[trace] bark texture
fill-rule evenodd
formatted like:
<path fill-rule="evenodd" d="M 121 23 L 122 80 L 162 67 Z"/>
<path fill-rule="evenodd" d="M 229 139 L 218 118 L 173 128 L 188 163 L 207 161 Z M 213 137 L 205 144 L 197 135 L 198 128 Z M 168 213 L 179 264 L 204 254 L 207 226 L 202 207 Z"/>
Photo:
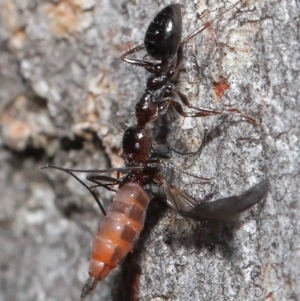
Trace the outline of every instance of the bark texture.
<path fill-rule="evenodd" d="M 299 3 L 295 1 L 248 0 L 227 13 L 211 27 L 193 39 L 185 49 L 185 60 L 178 85 L 195 106 L 216 108 L 235 107 L 258 120 L 260 125 L 254 126 L 239 117 L 173 118 L 169 143 L 178 149 L 185 151 L 196 150 L 201 141 L 204 128 L 208 129 L 208 140 L 200 157 L 185 159 L 174 156 L 171 163 L 189 171 L 216 179 L 209 185 L 200 185 L 195 178 L 179 175 L 178 183 L 198 199 L 210 193 L 213 199 L 240 193 L 268 176 L 271 186 L 267 199 L 242 215 L 238 223 L 196 222 L 178 217 L 173 224 L 171 211 L 158 201 L 151 204 L 144 231 L 133 253 L 129 255 L 123 266 L 98 285 L 90 300 L 170 300 L 174 301 L 243 300 L 300 300 L 299 250 L 300 246 L 300 207 L 299 203 L 300 179 L 299 107 L 300 67 Z M 141 42 L 148 24 L 156 12 L 170 2 L 162 1 L 145 1 L 66 0 L 48 1 L 0 0 L 0 117 L 1 123 L 0 180 L 0 300 L 48 300 L 78 300 L 81 288 L 86 280 L 90 248 L 101 214 L 89 193 L 67 175 L 50 170 L 42 171 L 38 168 L 48 163 L 75 168 L 100 168 L 121 166 L 120 145 L 123 129 L 134 122 L 133 109 L 145 87 L 145 71 L 122 63 L 119 58 L 123 51 Z M 184 36 L 216 15 L 219 11 L 232 5 L 230 1 L 192 1 L 182 0 Z M 107 206 L 110 202 L 112 194 L 101 190 L 101 198 Z"/>

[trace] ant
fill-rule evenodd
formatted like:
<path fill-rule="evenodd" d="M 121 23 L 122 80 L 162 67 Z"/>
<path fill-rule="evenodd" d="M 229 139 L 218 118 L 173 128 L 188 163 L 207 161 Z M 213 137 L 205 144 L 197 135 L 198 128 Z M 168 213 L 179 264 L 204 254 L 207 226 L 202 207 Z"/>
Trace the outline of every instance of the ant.
<path fill-rule="evenodd" d="M 203 182 L 207 182 L 211 179 L 190 174 L 164 162 L 165 157 L 156 149 L 149 127 L 141 128 L 137 125 L 133 125 L 125 130 L 122 141 L 123 157 L 127 167 L 98 170 L 75 170 L 49 165 L 42 167 L 57 169 L 67 173 L 73 177 L 89 190 L 105 215 L 101 221 L 92 248 L 92 257 L 89 270 L 89 278 L 82 290 L 80 301 L 84 300 L 97 285 L 99 281 L 103 280 L 111 270 L 118 266 L 132 249 L 143 228 L 147 207 L 152 197 L 158 197 L 165 201 L 167 205 L 182 216 L 196 220 L 213 219 L 228 221 L 234 221 L 240 213 L 253 206 L 265 196 L 269 187 L 269 182 L 267 178 L 238 196 L 232 196 L 214 201 L 202 203 L 174 185 L 173 180 L 173 175 L 177 171 L 199 178 Z M 106 213 L 94 189 L 100 186 L 112 191 L 114 186 L 118 186 L 112 205 Z M 95 184 L 89 187 L 74 174 L 78 172 L 88 172 L 87 180 Z M 116 172 L 126 175 L 117 178 L 105 176 L 102 174 Z"/>
<path fill-rule="evenodd" d="M 211 179 L 191 174 L 165 162 L 172 154 L 165 145 L 157 145 L 153 138 L 149 128 L 152 122 L 160 116 L 165 115 L 169 107 L 173 107 L 179 114 L 185 117 L 199 117 L 226 114 L 237 114 L 255 124 L 254 119 L 243 114 L 235 109 L 224 111 L 196 108 L 190 105 L 187 99 L 172 83 L 176 76 L 183 57 L 183 46 L 190 39 L 212 24 L 213 21 L 208 22 L 181 41 L 181 21 L 180 4 L 171 4 L 162 9 L 151 23 L 146 33 L 145 40 L 145 45 L 140 45 L 128 51 L 122 56 L 123 60 L 132 64 L 143 67 L 152 74 L 147 82 L 146 92 L 136 106 L 136 113 L 137 123 L 127 128 L 123 134 L 122 143 L 122 154 L 126 167 L 97 170 L 77 170 L 48 165 L 41 169 L 52 168 L 68 173 L 89 190 L 105 216 L 101 221 L 93 245 L 88 280 L 83 287 L 80 300 L 83 301 L 95 288 L 99 282 L 107 276 L 110 271 L 120 264 L 132 249 L 143 228 L 147 207 L 153 197 L 158 196 L 166 202 L 169 207 L 185 217 L 197 220 L 205 219 L 235 220 L 240 213 L 256 204 L 266 195 L 269 187 L 268 179 L 264 180 L 237 196 L 232 196 L 211 202 L 202 203 L 174 185 L 173 177 L 176 172 L 181 172 L 198 178 L 203 182 L 207 182 Z M 116 191 L 112 205 L 106 213 L 94 188 L 103 187 L 111 191 Z M 148 55 L 161 62 L 154 63 L 146 59 L 142 60 L 127 59 L 127 56 L 144 48 L 147 50 Z M 184 112 L 181 105 L 172 99 L 174 93 L 180 97 L 183 104 L 198 111 L 193 113 Z M 86 179 L 94 184 L 90 187 L 76 176 L 77 172 L 88 172 Z M 111 172 L 118 172 L 117 178 L 104 175 Z M 162 45 L 158 45 L 161 39 Z M 113 189 L 117 186 L 118 190 Z"/>
<path fill-rule="evenodd" d="M 149 78 L 147 79 L 146 90 L 140 100 L 136 105 L 135 110 L 138 125 L 142 127 L 158 118 L 160 116 L 165 115 L 168 109 L 172 107 L 183 117 L 203 117 L 217 115 L 238 115 L 244 118 L 254 125 L 258 122 L 253 118 L 244 114 L 239 110 L 234 108 L 223 111 L 197 107 L 192 106 L 188 99 L 174 84 L 178 76 L 179 70 L 183 60 L 183 49 L 186 43 L 194 37 L 209 27 L 222 16 L 239 4 L 244 0 L 240 0 L 232 6 L 221 13 L 214 19 L 207 22 L 182 40 L 182 29 L 181 4 L 171 4 L 162 9 L 154 18 L 151 22 L 145 34 L 144 43 L 128 50 L 121 56 L 121 60 L 132 65 L 145 68 L 150 74 Z M 146 54 L 143 59 L 137 59 L 129 58 L 128 56 L 142 50 L 146 50 Z M 196 111 L 194 112 L 185 112 L 180 103 L 173 99 L 176 94 L 185 106 Z"/>

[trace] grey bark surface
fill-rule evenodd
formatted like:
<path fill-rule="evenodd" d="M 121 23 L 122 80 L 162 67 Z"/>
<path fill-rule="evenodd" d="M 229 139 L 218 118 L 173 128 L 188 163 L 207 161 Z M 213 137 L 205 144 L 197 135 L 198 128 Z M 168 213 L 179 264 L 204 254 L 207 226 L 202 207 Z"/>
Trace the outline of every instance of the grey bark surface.
<path fill-rule="evenodd" d="M 198 179 L 178 174 L 178 185 L 199 199 L 212 192 L 214 199 L 241 193 L 267 176 L 271 184 L 267 198 L 241 216 L 236 224 L 226 224 L 219 222 L 195 222 L 177 216 L 174 223 L 172 212 L 157 202 L 150 207 L 144 231 L 134 251 L 121 267 L 100 283 L 89 300 L 202 300 L 282 300 L 300 300 L 300 236 L 300 207 L 299 203 L 300 179 L 299 74 L 300 66 L 299 1 L 249 0 L 238 6 L 190 42 L 185 49 L 185 58 L 178 85 L 194 105 L 215 108 L 235 107 L 258 120 L 260 125 L 254 126 L 239 117 L 179 118 L 173 120 L 169 143 L 184 151 L 196 150 L 201 142 L 204 128 L 208 128 L 209 138 L 200 157 L 185 159 L 174 156 L 170 162 L 183 169 L 215 179 L 208 185 L 200 185 Z M 145 86 L 146 71 L 121 63 L 120 55 L 129 48 L 141 42 L 148 23 L 157 11 L 170 2 L 162 1 L 84 1 L 78 0 L 44 1 L 0 0 L 0 118 L 1 122 L 0 177 L 0 301 L 13 300 L 78 300 L 82 286 L 86 280 L 92 240 L 102 215 L 88 192 L 67 175 L 52 170 L 42 171 L 38 168 L 48 163 L 75 168 L 91 169 L 121 166 L 120 145 L 123 130 L 134 121 L 134 107 Z M 233 2 L 215 1 L 184 1 L 182 3 L 184 36 L 213 17 L 221 10 L 231 6 Z M 224 78 L 230 85 L 222 97 L 217 97 L 215 89 Z M 101 190 L 101 198 L 107 207 L 111 203 L 112 194 Z"/>

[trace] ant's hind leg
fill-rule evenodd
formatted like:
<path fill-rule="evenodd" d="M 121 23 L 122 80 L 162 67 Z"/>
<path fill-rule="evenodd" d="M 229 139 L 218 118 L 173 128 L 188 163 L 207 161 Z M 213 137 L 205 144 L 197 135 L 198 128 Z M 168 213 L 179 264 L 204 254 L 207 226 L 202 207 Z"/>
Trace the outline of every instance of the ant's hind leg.
<path fill-rule="evenodd" d="M 155 64 L 145 60 L 128 58 L 128 56 L 137 52 L 141 50 L 145 49 L 144 43 L 130 49 L 129 50 L 122 54 L 121 59 L 122 61 L 132 65 L 142 67 L 148 69 L 146 68 L 150 68 L 150 71 L 153 67 L 154 69 Z"/>
<path fill-rule="evenodd" d="M 174 108 L 178 113 L 184 117 L 205 117 L 217 115 L 236 115 L 244 118 L 251 123 L 255 125 L 257 124 L 257 121 L 253 118 L 249 116 L 244 114 L 239 110 L 235 108 L 229 109 L 222 111 L 204 108 L 192 106 L 184 94 L 180 92 L 178 88 L 177 88 L 172 85 L 171 84 L 169 88 L 172 92 L 177 94 L 184 105 L 191 109 L 198 111 L 196 112 L 190 113 L 184 112 L 181 105 L 177 102 L 173 100 L 169 100 L 169 105 L 174 107 Z"/>
<path fill-rule="evenodd" d="M 128 50 L 124 53 L 121 56 L 121 60 L 124 62 L 131 64 L 140 66 L 144 66 L 144 62 L 145 63 L 143 60 L 133 59 L 128 58 L 128 56 L 137 52 L 144 49 L 146 47 L 142 44 L 139 45 Z"/>
<path fill-rule="evenodd" d="M 241 0 L 240 0 L 229 9 L 226 10 L 214 19 L 209 21 L 205 23 L 201 26 L 195 30 L 182 40 L 180 44 L 177 52 L 177 56 L 176 69 L 180 66 L 183 60 L 183 49 L 185 45 L 186 44 L 193 38 L 200 33 L 205 30 L 209 27 L 219 18 L 226 13 L 231 9 L 236 6 L 239 2 L 243 1 Z"/>
<path fill-rule="evenodd" d="M 204 25 L 197 29 L 181 41 L 181 42 L 178 48 L 177 55 L 177 60 L 175 69 L 178 69 L 180 66 L 182 62 L 184 57 L 183 50 L 183 49 L 185 45 L 190 40 L 195 36 L 210 26 L 212 22 L 206 22 Z"/>
<path fill-rule="evenodd" d="M 198 149 L 199 150 L 197 150 L 193 152 L 181 152 L 177 150 L 172 147 L 169 147 L 170 150 L 178 155 L 183 157 L 187 157 L 200 156 L 206 141 L 207 135 L 207 129 L 205 129 L 203 138 L 201 143 Z"/>

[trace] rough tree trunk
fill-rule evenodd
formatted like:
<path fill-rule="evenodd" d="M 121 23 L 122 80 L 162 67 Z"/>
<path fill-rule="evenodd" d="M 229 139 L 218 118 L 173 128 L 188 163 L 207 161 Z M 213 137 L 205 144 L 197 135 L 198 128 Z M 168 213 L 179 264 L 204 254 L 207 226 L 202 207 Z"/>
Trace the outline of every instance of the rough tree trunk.
<path fill-rule="evenodd" d="M 174 155 L 172 164 L 215 179 L 210 185 L 197 185 L 197 179 L 180 175 L 179 184 L 197 197 L 213 192 L 213 199 L 242 192 L 265 177 L 270 179 L 271 186 L 266 200 L 244 214 L 236 225 L 216 222 L 192 222 L 178 216 L 173 224 L 171 212 L 158 202 L 154 202 L 149 209 L 145 230 L 134 251 L 127 259 L 123 267 L 113 273 L 98 286 L 90 300 L 219 300 L 300 300 L 299 250 L 300 214 L 299 197 L 300 185 L 299 108 L 300 66 L 299 5 L 296 1 L 250 0 L 239 5 L 194 39 L 185 50 L 185 60 L 178 85 L 194 105 L 213 108 L 236 107 L 259 121 L 259 126 L 254 126 L 238 117 L 178 118 L 173 121 L 169 142 L 178 149 L 196 150 L 202 139 L 204 127 L 208 129 L 208 139 L 201 156 L 183 160 Z M 133 108 L 145 86 L 145 71 L 121 63 L 119 55 L 127 49 L 141 42 L 148 23 L 157 11 L 170 2 L 162 1 L 84 1 L 76 0 L 46 1 L 0 0 L 0 96 L 1 106 L 0 193 L 1 197 L 0 208 L 0 300 L 78 300 L 81 288 L 86 279 L 90 247 L 99 220 L 102 216 L 89 193 L 68 176 L 51 170 L 42 171 L 38 168 L 48 163 L 76 168 L 101 168 L 123 165 L 119 155 L 122 130 L 134 122 Z M 190 1 L 182 0 L 184 36 L 235 1 Z M 107 206 L 111 199 L 111 194 L 101 190 L 101 197 Z M 228 83 L 228 89 L 218 96 L 224 82 Z"/>

